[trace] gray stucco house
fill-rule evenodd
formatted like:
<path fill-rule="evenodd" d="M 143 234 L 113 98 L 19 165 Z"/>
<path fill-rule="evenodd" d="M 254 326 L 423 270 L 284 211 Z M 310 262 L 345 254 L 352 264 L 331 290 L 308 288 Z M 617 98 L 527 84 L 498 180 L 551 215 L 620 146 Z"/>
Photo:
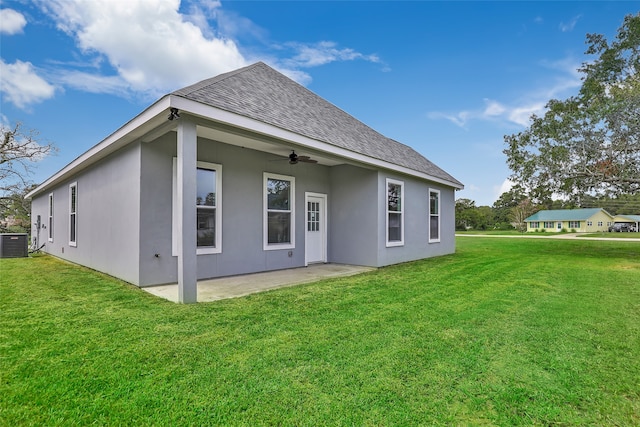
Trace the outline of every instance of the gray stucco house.
<path fill-rule="evenodd" d="M 409 147 L 384 136 L 262 62 L 211 78 L 168 94 L 37 187 L 27 197 L 32 199 L 33 236 L 47 253 L 115 276 L 140 287 L 178 282 L 181 302 L 196 302 L 196 280 L 303 266 L 318 262 L 342 263 L 377 267 L 454 252 L 454 193 L 464 185 Z"/>

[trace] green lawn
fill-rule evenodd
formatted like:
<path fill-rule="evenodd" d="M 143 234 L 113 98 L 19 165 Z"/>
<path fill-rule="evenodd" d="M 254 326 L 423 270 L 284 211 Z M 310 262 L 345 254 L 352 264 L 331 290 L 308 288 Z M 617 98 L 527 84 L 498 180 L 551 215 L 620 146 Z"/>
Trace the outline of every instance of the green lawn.
<path fill-rule="evenodd" d="M 640 425 L 640 243 L 578 240 L 460 238 L 457 254 L 385 268 L 371 273 L 278 290 L 237 299 L 181 306 L 152 296 L 113 278 L 45 256 L 0 260 L 0 426 L 40 425 L 288 425 L 305 426 L 338 425 L 375 426 L 406 425 Z"/>

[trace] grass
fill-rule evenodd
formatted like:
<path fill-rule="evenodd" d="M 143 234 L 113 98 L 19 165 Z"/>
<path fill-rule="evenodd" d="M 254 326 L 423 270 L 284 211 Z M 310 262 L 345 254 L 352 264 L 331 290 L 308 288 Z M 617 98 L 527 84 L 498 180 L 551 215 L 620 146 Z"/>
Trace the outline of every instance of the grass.
<path fill-rule="evenodd" d="M 305 426 L 332 425 L 640 425 L 640 243 L 576 240 L 459 238 L 457 254 L 380 269 L 376 272 L 273 291 L 237 299 L 191 305 L 177 305 L 152 296 L 113 278 L 46 256 L 0 260 L 0 425 L 288 425 Z"/>

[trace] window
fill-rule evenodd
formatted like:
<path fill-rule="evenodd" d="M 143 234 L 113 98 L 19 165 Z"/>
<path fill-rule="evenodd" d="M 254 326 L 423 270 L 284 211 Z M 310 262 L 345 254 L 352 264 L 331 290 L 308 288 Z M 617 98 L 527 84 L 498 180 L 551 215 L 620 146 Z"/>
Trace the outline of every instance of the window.
<path fill-rule="evenodd" d="M 440 195 L 440 190 L 429 190 L 429 242 L 440 242 L 440 201 L 439 203 Z"/>
<path fill-rule="evenodd" d="M 74 247 L 77 246 L 77 208 L 78 200 L 77 183 L 75 182 L 69 185 L 69 245 Z"/>
<path fill-rule="evenodd" d="M 320 202 L 315 202 L 307 201 L 307 231 L 320 231 Z"/>
<path fill-rule="evenodd" d="M 48 221 L 47 225 L 48 229 L 48 240 L 49 242 L 53 242 L 53 208 L 54 198 L 53 193 L 49 193 L 48 208 Z"/>
<path fill-rule="evenodd" d="M 197 246 L 201 253 L 212 253 L 221 252 L 214 250 L 220 246 L 221 240 L 218 238 L 220 234 L 220 219 L 221 209 L 219 208 L 220 190 L 220 181 L 218 177 L 221 173 L 221 166 L 209 163 L 202 162 L 198 162 L 196 179 L 197 183 L 196 197 L 197 227 Z M 202 250 L 209 247 L 210 251 Z"/>
<path fill-rule="evenodd" d="M 263 237 L 265 250 L 283 249 L 295 248 L 295 212 L 294 208 L 295 204 L 295 178 L 293 177 L 264 173 L 264 235 Z"/>
<path fill-rule="evenodd" d="M 589 226 L 589 227 L 593 225 L 592 221 L 587 221 L 587 226 Z"/>
<path fill-rule="evenodd" d="M 404 182 L 388 179 L 386 180 L 387 194 L 387 213 L 386 217 L 387 241 L 386 245 L 387 247 L 404 245 L 404 237 L 403 194 Z"/>
<path fill-rule="evenodd" d="M 598 227 L 602 227 L 603 226 L 603 222 L 602 221 L 598 221 L 597 224 Z"/>
<path fill-rule="evenodd" d="M 529 223 L 529 225 L 531 229 L 535 229 L 539 228 L 539 222 L 535 221 L 533 221 Z"/>
<path fill-rule="evenodd" d="M 198 161 L 196 173 L 196 243 L 198 255 L 222 253 L 222 231 L 221 227 L 222 221 L 222 165 Z M 173 173 L 173 216 L 172 239 L 173 247 L 172 252 L 173 256 L 178 256 L 178 239 L 177 233 L 180 228 L 177 215 L 178 208 L 177 201 L 177 158 L 174 158 Z"/>
<path fill-rule="evenodd" d="M 554 222 L 545 221 L 544 224 L 544 228 L 547 229 L 551 228 L 552 230 L 554 227 Z"/>
<path fill-rule="evenodd" d="M 569 221 L 569 228 L 576 229 L 576 228 L 580 228 L 580 222 L 578 221 Z"/>

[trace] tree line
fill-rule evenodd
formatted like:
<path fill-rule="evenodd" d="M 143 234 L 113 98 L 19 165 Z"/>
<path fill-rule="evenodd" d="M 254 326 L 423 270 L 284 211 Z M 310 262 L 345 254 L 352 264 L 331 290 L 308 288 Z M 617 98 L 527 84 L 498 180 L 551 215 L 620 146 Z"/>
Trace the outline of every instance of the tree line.
<path fill-rule="evenodd" d="M 503 230 L 522 229 L 525 225 L 523 220 L 541 210 L 571 209 L 584 208 L 603 208 L 610 214 L 614 216 L 627 214 L 640 215 L 640 194 L 622 194 L 615 197 L 607 197 L 585 196 L 579 200 L 561 200 L 549 198 L 538 202 L 533 202 L 525 191 L 518 187 L 514 187 L 500 196 L 491 206 L 476 206 L 475 201 L 465 198 L 457 199 L 455 207 L 456 219 L 456 230 Z"/>

